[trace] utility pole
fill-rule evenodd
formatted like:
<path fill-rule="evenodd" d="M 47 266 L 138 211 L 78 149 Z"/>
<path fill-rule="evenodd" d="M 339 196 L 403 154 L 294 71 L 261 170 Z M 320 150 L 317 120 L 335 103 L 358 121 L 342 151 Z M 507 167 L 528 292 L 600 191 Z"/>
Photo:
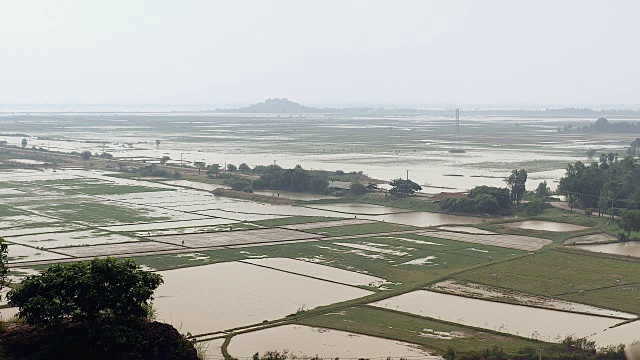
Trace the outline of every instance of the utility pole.
<path fill-rule="evenodd" d="M 409 170 L 406 170 L 406 180 L 409 180 Z"/>
<path fill-rule="evenodd" d="M 542 353 L 544 349 L 543 347 L 540 347 L 539 352 L 539 360 L 542 360 Z"/>
<path fill-rule="evenodd" d="M 184 165 L 183 164 L 183 153 L 181 153 L 180 156 L 180 166 Z"/>

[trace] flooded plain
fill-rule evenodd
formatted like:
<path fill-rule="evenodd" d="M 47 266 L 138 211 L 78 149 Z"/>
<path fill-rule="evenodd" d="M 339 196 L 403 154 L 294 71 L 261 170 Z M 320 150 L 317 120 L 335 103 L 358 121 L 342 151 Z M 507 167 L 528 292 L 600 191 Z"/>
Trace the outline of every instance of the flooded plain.
<path fill-rule="evenodd" d="M 321 204 L 307 205 L 307 207 L 312 208 L 331 211 L 360 215 L 378 215 L 399 213 L 410 212 L 407 210 L 384 206 L 361 203 L 336 203 L 334 204 Z"/>
<path fill-rule="evenodd" d="M 618 243 L 600 244 L 583 245 L 579 245 L 573 246 L 576 248 L 596 252 L 626 256 L 636 257 L 640 257 L 640 242 L 616 242 Z"/>
<path fill-rule="evenodd" d="M 304 310 L 369 295 L 370 291 L 275 270 L 239 262 L 229 262 L 160 272 L 166 282 L 156 290 L 154 305 L 158 312 L 158 320 L 169 323 L 185 332 L 198 334 L 260 323 L 265 320 L 275 320 L 300 310 Z"/>
<path fill-rule="evenodd" d="M 234 336 L 229 344 L 228 351 L 231 356 L 242 358 L 248 358 L 257 352 L 261 354 L 269 350 L 279 350 L 290 349 L 291 355 L 304 356 L 318 356 L 325 359 L 383 359 L 388 357 L 399 358 L 417 358 L 431 360 L 441 359 L 441 357 L 432 355 L 418 345 L 392 340 L 334 330 L 297 325 L 285 325 L 281 326 Z"/>
<path fill-rule="evenodd" d="M 622 321 L 618 319 L 552 310 L 495 302 L 421 290 L 401 295 L 370 304 L 371 305 L 410 313 L 427 317 L 519 336 L 551 342 L 559 342 L 570 335 L 577 337 L 587 337 L 597 334 Z"/>
<path fill-rule="evenodd" d="M 558 232 L 566 232 L 582 230 L 588 229 L 588 227 L 565 223 L 553 222 L 547 221 L 530 220 L 526 221 L 516 222 L 505 224 L 505 225 L 510 227 L 522 229 L 537 230 L 543 231 Z"/>

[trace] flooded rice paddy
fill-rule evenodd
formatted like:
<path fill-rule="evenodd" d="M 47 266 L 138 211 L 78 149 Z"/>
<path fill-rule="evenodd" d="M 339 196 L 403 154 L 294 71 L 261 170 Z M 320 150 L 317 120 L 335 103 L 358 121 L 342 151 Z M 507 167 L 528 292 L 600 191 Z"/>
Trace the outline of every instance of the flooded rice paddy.
<path fill-rule="evenodd" d="M 510 302 L 522 305 L 574 312 L 624 319 L 637 319 L 636 315 L 574 302 L 527 294 L 514 291 L 510 291 L 485 285 L 472 283 L 459 283 L 454 280 L 446 280 L 430 286 L 430 289 L 454 295 L 458 295 L 477 298 Z"/>
<path fill-rule="evenodd" d="M 154 304 L 158 312 L 158 320 L 172 324 L 183 331 L 198 334 L 260 323 L 265 320 L 275 320 L 304 309 L 308 309 L 369 295 L 370 291 L 249 264 L 236 262 L 229 262 L 160 272 L 166 282 L 156 292 Z"/>
<path fill-rule="evenodd" d="M 589 337 L 601 332 L 623 320 L 597 316 L 551 310 L 489 301 L 427 291 L 416 291 L 370 304 L 371 305 L 410 313 L 427 317 L 519 336 L 551 342 L 559 342 L 569 335 L 580 337 Z"/>
<path fill-rule="evenodd" d="M 352 286 L 381 286 L 387 281 L 381 278 L 340 269 L 310 262 L 286 258 L 265 258 L 263 259 L 257 259 L 243 260 L 243 262 L 262 266 L 270 268 L 321 279 Z"/>
<path fill-rule="evenodd" d="M 420 235 L 459 241 L 515 249 L 529 251 L 533 251 L 538 250 L 544 246 L 552 243 L 552 240 L 516 235 L 487 235 L 467 234 L 444 231 L 429 231 L 418 232 Z"/>
<path fill-rule="evenodd" d="M 447 231 L 460 232 L 472 234 L 488 235 L 492 235 L 496 234 L 496 233 L 486 230 L 479 229 L 474 227 L 456 226 L 439 226 L 438 229 Z"/>
<path fill-rule="evenodd" d="M 515 222 L 506 224 L 506 226 L 523 229 L 538 230 L 542 231 L 561 232 L 566 232 L 582 230 L 588 229 L 588 227 L 565 223 L 553 222 L 548 221 L 528 220 L 529 221 Z"/>
<path fill-rule="evenodd" d="M 334 204 L 319 204 L 309 205 L 306 207 L 350 214 L 365 215 L 380 215 L 409 212 L 407 210 L 384 206 L 370 204 L 358 203 L 338 203 Z"/>
<path fill-rule="evenodd" d="M 576 245 L 575 248 L 596 252 L 619 255 L 623 256 L 640 257 L 640 242 L 618 242 L 616 243 L 602 244 L 580 245 Z"/>
<path fill-rule="evenodd" d="M 243 232 L 231 232 L 203 233 L 184 235 L 171 235 L 155 237 L 153 239 L 161 242 L 192 247 L 213 247 L 237 245 L 256 244 L 270 242 L 277 242 L 306 239 L 311 239 L 320 237 L 320 235 L 301 232 L 293 230 L 273 228 L 269 229 L 248 230 Z"/>
<path fill-rule="evenodd" d="M 322 359 L 354 359 L 358 358 L 377 359 L 404 357 L 408 359 L 415 358 L 434 360 L 442 358 L 430 354 L 419 346 L 398 341 L 334 330 L 297 325 L 284 325 L 255 332 L 237 335 L 232 338 L 228 348 L 229 354 L 235 357 L 246 358 L 250 357 L 257 352 L 262 353 L 269 350 L 276 350 L 291 349 L 291 355 L 301 356 L 305 355 L 310 356 L 318 355 Z"/>

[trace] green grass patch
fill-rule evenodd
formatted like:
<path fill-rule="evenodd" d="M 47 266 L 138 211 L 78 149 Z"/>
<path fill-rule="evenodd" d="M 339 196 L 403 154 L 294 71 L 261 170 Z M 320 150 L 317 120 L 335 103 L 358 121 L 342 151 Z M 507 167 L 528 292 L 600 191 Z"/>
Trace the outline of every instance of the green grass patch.
<path fill-rule="evenodd" d="M 331 217 L 309 216 L 294 216 L 292 217 L 288 217 L 272 219 L 262 220 L 252 222 L 253 224 L 266 227 L 271 227 L 289 225 L 308 223 L 312 223 L 329 221 L 340 220 L 344 218 Z"/>
<path fill-rule="evenodd" d="M 561 250 L 550 250 L 541 253 L 483 267 L 460 273 L 454 276 L 455 279 L 520 291 L 539 295 L 568 298 L 581 302 L 634 313 L 640 313 L 640 302 L 631 298 L 624 300 L 614 288 L 617 279 L 622 284 L 636 283 L 640 281 L 640 260 L 628 259 L 617 259 Z M 501 276 L 498 282 L 493 277 L 493 273 Z M 584 295 L 579 295 L 582 289 Z M 593 291 L 592 295 L 588 294 Z"/>
<path fill-rule="evenodd" d="M 296 322 L 304 325 L 328 328 L 419 344 L 442 354 L 450 347 L 454 348 L 457 353 L 473 351 L 482 351 L 496 343 L 500 344 L 506 353 L 513 353 L 519 349 L 529 346 L 538 346 L 543 343 L 534 341 L 477 330 L 426 318 L 365 306 L 357 306 L 334 312 L 301 319 Z M 442 338 L 446 336 L 451 338 Z"/>
<path fill-rule="evenodd" d="M 419 229 L 416 227 L 383 222 L 375 222 L 373 223 L 359 224 L 311 229 L 305 231 L 329 236 L 346 236 L 368 234 L 404 231 Z"/>
<path fill-rule="evenodd" d="M 35 209 L 48 215 L 68 221 L 80 222 L 93 225 L 100 225 L 139 222 L 157 222 L 171 219 L 167 217 L 153 216 L 147 215 L 146 211 L 116 205 L 90 202 L 79 202 L 77 203 L 71 203 L 52 205 L 43 205 Z"/>
<path fill-rule="evenodd" d="M 25 213 L 24 211 L 10 207 L 6 205 L 0 205 L 0 217 L 11 216 L 24 215 Z"/>

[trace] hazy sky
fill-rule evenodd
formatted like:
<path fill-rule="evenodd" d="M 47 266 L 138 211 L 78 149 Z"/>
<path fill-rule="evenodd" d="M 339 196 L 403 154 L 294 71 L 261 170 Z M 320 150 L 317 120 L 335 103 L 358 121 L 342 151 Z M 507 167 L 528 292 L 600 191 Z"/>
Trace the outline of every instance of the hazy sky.
<path fill-rule="evenodd" d="M 476 104 L 484 106 L 531 104 L 640 107 L 640 0 L 468 1 L 348 1 L 274 1 L 106 0 L 58 1 L 0 0 L 0 103 L 181 104 L 221 104 L 258 102 L 270 97 L 286 97 L 305 104 Z"/>

